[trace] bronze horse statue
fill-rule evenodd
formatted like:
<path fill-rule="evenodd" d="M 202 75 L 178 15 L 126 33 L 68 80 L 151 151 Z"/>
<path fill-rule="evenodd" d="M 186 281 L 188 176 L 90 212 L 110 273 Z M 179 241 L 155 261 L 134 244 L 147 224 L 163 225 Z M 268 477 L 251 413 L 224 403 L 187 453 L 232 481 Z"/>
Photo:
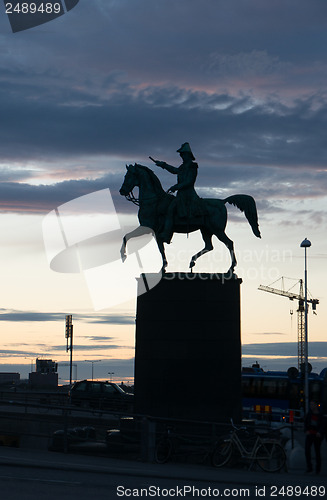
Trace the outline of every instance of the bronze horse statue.
<path fill-rule="evenodd" d="M 163 264 L 162 271 L 164 272 L 168 264 L 165 255 L 164 242 L 160 236 L 169 204 L 175 197 L 165 192 L 158 178 L 150 168 L 136 163 L 132 165 L 126 166 L 127 172 L 119 192 L 129 200 L 140 206 L 138 214 L 140 226 L 125 235 L 120 252 L 122 260 L 126 260 L 126 246 L 129 239 L 153 232 L 156 238 L 157 244 L 162 257 Z M 206 215 L 188 219 L 175 217 L 173 231 L 180 233 L 189 233 L 200 229 L 205 244 L 204 248 L 192 257 L 189 266 L 192 271 L 197 259 L 204 254 L 213 250 L 212 238 L 213 234 L 228 247 L 231 258 L 231 265 L 228 273 L 232 274 L 237 263 L 234 251 L 233 241 L 229 239 L 225 233 L 225 229 L 227 221 L 227 212 L 225 204 L 229 203 L 234 205 L 244 213 L 255 235 L 261 237 L 258 225 L 258 219 L 255 200 L 250 195 L 239 194 L 230 196 L 223 200 L 206 198 L 202 200 L 205 205 Z M 137 186 L 139 190 L 139 198 L 134 197 L 133 190 Z"/>

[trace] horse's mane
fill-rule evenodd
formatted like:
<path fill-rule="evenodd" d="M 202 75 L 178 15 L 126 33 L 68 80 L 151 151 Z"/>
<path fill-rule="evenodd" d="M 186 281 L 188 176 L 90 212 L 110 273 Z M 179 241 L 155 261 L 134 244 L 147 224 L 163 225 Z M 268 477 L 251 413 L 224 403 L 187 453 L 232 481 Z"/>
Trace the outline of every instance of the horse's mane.
<path fill-rule="evenodd" d="M 156 175 L 151 169 L 145 166 L 139 164 L 135 164 L 135 168 L 142 170 L 148 173 L 152 184 L 155 191 L 161 191 L 165 193 L 165 192 L 158 177 Z"/>

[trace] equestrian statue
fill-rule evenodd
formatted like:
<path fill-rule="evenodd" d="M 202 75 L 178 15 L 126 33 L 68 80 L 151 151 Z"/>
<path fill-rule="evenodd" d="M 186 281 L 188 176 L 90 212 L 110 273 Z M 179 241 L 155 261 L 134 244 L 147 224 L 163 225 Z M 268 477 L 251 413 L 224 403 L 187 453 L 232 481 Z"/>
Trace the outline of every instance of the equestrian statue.
<path fill-rule="evenodd" d="M 239 194 L 230 196 L 222 200 L 218 199 L 200 198 L 196 192 L 194 187 L 197 176 L 198 166 L 189 144 L 185 142 L 177 151 L 182 159 L 182 164 L 178 167 L 171 166 L 165 162 L 148 157 L 158 166 L 177 176 L 177 183 L 172 186 L 165 192 L 158 178 L 150 168 L 139 164 L 126 165 L 127 171 L 119 193 L 139 206 L 138 215 L 140 226 L 124 236 L 121 251 L 121 257 L 124 262 L 126 258 L 126 246 L 129 239 L 140 236 L 148 232 L 154 233 L 163 263 L 162 271 L 165 272 L 167 265 L 164 243 L 169 244 L 174 233 L 190 233 L 200 229 L 205 247 L 192 257 L 189 266 L 191 271 L 199 257 L 213 249 L 212 236 L 215 235 L 220 241 L 224 243 L 230 252 L 231 264 L 228 274 L 232 274 L 237 263 L 234 251 L 233 241 L 229 239 L 225 233 L 227 217 L 226 203 L 233 204 L 244 213 L 255 235 L 259 238 L 261 237 L 258 225 L 258 219 L 255 200 L 249 195 Z M 139 197 L 135 198 L 133 191 L 135 187 L 139 187 Z"/>

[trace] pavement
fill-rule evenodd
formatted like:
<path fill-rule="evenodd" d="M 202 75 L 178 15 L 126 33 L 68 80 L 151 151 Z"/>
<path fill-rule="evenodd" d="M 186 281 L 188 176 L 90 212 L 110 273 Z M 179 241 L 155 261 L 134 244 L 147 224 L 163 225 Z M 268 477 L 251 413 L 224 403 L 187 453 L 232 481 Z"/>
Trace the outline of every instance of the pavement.
<path fill-rule="evenodd" d="M 207 464 L 189 464 L 173 462 L 162 464 L 148 463 L 133 459 L 119 458 L 114 458 L 104 454 L 97 455 L 56 452 L 23 448 L 0 447 L 0 466 L 24 467 L 32 469 L 46 469 L 72 471 L 78 471 L 88 473 L 96 473 L 149 478 L 171 479 L 193 481 L 202 481 L 214 483 L 224 483 L 248 485 L 299 485 L 303 486 L 312 485 L 327 485 L 327 444 L 325 439 L 322 444 L 322 470 L 319 476 L 305 473 L 305 465 L 303 448 L 300 443 L 295 442 L 293 449 L 286 449 L 288 459 L 286 469 L 276 473 L 265 473 L 255 466 L 249 470 L 248 466 L 239 465 L 231 467 L 227 466 L 219 469 L 214 468 Z"/>

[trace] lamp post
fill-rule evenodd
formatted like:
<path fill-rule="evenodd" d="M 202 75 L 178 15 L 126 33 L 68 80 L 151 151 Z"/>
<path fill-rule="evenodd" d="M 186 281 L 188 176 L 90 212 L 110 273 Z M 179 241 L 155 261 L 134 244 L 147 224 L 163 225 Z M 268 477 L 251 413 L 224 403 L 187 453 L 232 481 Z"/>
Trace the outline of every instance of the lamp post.
<path fill-rule="evenodd" d="M 112 382 L 112 375 L 114 375 L 114 372 L 108 372 L 109 378 L 109 382 Z"/>
<path fill-rule="evenodd" d="M 305 264 L 304 268 L 305 288 L 305 341 L 304 345 L 305 367 L 305 382 L 304 386 L 305 406 L 305 412 L 307 413 L 309 409 L 309 378 L 308 355 L 308 312 L 307 289 L 307 248 L 311 247 L 311 243 L 306 237 L 299 246 L 305 249 Z"/>
<path fill-rule="evenodd" d="M 90 362 L 92 365 L 91 373 L 92 375 L 92 382 L 93 380 L 94 369 L 93 367 L 94 363 L 102 361 L 100 360 L 85 360 L 85 362 Z"/>

